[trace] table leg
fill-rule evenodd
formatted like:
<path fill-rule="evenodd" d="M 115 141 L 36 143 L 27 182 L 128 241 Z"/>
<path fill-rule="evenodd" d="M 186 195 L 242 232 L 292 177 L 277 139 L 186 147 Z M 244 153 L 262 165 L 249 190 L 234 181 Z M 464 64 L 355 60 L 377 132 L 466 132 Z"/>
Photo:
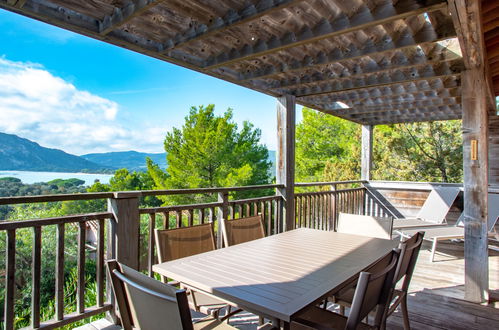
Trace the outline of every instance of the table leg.
<path fill-rule="evenodd" d="M 432 249 L 430 257 L 430 262 L 433 262 L 434 261 L 434 257 L 437 246 L 437 242 L 438 242 L 437 238 L 433 238 L 433 242 Z"/>

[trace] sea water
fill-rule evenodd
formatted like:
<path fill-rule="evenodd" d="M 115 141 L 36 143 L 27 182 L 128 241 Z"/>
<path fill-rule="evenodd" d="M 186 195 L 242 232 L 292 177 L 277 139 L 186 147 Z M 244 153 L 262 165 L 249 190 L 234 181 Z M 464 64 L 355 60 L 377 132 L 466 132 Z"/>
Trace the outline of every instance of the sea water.
<path fill-rule="evenodd" d="M 20 179 L 23 183 L 28 184 L 36 183 L 41 182 L 47 182 L 56 179 L 65 179 L 76 178 L 85 181 L 86 186 L 92 185 L 97 179 L 102 183 L 109 183 L 110 178 L 114 175 L 106 174 L 78 173 L 52 172 L 23 171 L 0 171 L 0 177 L 14 177 Z"/>

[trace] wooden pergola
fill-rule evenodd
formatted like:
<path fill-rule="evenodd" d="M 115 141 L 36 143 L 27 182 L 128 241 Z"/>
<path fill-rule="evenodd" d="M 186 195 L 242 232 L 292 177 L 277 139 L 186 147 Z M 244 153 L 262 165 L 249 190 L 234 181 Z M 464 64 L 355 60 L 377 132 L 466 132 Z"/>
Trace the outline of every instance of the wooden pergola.
<path fill-rule="evenodd" d="M 276 97 L 278 101 L 278 156 L 277 181 L 285 186 L 281 193 L 286 202 L 286 222 L 289 229 L 293 223 L 295 106 L 299 104 L 363 125 L 362 179 L 369 180 L 373 125 L 457 119 L 463 119 L 464 164 L 466 292 L 468 300 L 480 302 L 488 300 L 487 197 L 489 182 L 489 129 L 499 136 L 494 97 L 499 94 L 499 1 L 468 0 L 171 0 L 0 0 L 0 7 L 54 25 L 228 81 Z M 498 160 L 499 151 L 493 144 L 490 149 L 490 160 Z M 492 168 L 491 178 L 499 182 L 499 169 Z"/>

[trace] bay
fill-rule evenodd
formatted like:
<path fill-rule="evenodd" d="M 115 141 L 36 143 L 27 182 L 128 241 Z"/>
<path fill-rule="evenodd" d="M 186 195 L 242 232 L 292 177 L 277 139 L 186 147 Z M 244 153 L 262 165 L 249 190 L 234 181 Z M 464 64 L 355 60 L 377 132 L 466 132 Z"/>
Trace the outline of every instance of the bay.
<path fill-rule="evenodd" d="M 36 183 L 41 182 L 47 182 L 56 179 L 65 179 L 76 178 L 85 181 L 86 186 L 92 185 L 97 179 L 102 183 L 109 183 L 110 178 L 114 175 L 106 174 L 78 173 L 50 172 L 26 171 L 0 171 L 0 177 L 14 177 L 20 179 L 23 183 L 28 184 Z"/>

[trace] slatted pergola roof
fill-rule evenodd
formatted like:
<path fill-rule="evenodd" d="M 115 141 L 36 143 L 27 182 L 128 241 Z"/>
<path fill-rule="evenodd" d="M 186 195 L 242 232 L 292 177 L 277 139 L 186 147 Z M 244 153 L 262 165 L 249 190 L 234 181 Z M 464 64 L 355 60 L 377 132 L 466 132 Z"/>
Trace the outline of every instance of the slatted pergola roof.
<path fill-rule="evenodd" d="M 372 125 L 462 118 L 460 73 L 464 67 L 453 23 L 446 1 L 438 0 L 174 0 L 87 0 L 0 0 L 0 7 L 98 39 L 201 72 L 274 96 L 289 94 L 296 96 L 297 103 L 362 124 Z"/>

